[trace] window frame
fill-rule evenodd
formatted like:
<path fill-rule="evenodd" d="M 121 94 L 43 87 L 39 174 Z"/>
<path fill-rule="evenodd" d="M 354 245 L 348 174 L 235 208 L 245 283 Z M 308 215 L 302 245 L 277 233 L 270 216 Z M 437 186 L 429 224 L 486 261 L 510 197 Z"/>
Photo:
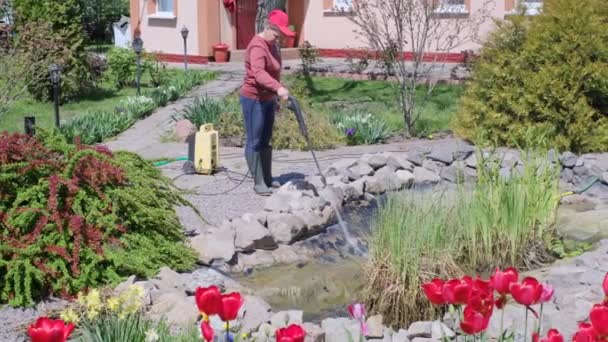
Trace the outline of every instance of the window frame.
<path fill-rule="evenodd" d="M 352 12 L 353 8 L 353 4 L 354 0 L 333 0 L 333 5 L 332 9 L 333 11 L 344 12 Z M 336 4 L 337 2 L 338 1 L 344 2 L 348 2 L 351 3 L 346 5 L 344 4 L 339 4 L 341 5 Z"/>
<path fill-rule="evenodd" d="M 434 10 L 434 13 L 440 15 L 453 15 L 457 16 L 462 15 L 469 15 L 469 9 L 467 8 L 467 4 L 465 0 L 462 0 L 462 4 L 452 5 L 454 4 L 447 4 L 448 0 L 441 0 L 440 6 Z"/>
<path fill-rule="evenodd" d="M 174 9 L 175 7 L 175 1 L 177 0 L 156 0 L 156 16 L 159 17 L 175 17 Z M 170 1 L 170 11 L 161 11 L 161 5 L 163 1 Z"/>

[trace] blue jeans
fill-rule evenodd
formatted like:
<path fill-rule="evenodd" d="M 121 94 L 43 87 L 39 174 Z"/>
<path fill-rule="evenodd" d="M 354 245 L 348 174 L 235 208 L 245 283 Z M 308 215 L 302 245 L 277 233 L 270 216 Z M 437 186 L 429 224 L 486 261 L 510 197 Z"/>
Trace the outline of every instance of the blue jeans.
<path fill-rule="evenodd" d="M 246 136 L 246 144 L 245 153 L 260 152 L 270 147 L 272 137 L 272 133 L 275 117 L 276 105 L 276 101 L 261 101 L 240 96 L 240 101 L 243 113 Z"/>

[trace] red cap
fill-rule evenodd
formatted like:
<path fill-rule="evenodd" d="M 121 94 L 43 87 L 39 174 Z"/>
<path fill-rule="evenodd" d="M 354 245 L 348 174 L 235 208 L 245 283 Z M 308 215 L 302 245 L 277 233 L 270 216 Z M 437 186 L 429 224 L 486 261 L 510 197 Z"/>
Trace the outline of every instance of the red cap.
<path fill-rule="evenodd" d="M 280 10 L 276 9 L 269 13 L 268 18 L 269 23 L 276 25 L 285 36 L 294 37 L 295 33 L 289 29 L 288 24 L 289 26 L 289 22 L 288 15 L 284 12 Z"/>

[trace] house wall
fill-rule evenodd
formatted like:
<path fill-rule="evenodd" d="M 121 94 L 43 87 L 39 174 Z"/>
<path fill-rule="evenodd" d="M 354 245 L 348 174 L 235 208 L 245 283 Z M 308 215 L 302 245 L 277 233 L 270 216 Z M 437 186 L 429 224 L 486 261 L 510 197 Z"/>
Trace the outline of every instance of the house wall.
<path fill-rule="evenodd" d="M 323 49 L 339 50 L 348 49 L 357 49 L 366 46 L 365 41 L 360 39 L 355 32 L 356 25 L 352 23 L 346 15 L 334 13 L 327 13 L 325 8 L 332 3 L 330 0 L 311 0 L 307 9 L 304 27 L 305 36 L 304 39 L 309 41 L 318 48 Z M 504 18 L 505 8 L 511 7 L 512 0 L 492 0 L 488 8 L 493 18 Z M 480 28 L 480 37 L 482 41 L 494 27 L 492 18 L 488 18 Z M 484 0 L 471 0 L 468 4 L 470 7 L 470 13 L 475 13 L 483 7 Z M 453 52 L 458 53 L 463 50 L 472 49 L 476 49 L 480 47 L 480 42 L 470 42 L 458 47 Z M 455 19 L 441 19 L 444 20 L 457 20 Z"/>

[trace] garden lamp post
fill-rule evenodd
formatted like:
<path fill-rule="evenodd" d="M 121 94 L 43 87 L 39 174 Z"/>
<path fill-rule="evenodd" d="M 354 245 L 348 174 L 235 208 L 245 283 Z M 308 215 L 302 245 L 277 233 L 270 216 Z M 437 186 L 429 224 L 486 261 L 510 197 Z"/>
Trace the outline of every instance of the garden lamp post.
<path fill-rule="evenodd" d="M 60 94 L 61 76 L 61 70 L 60 66 L 56 64 L 52 64 L 49 68 L 50 78 L 52 84 L 53 90 L 53 96 L 55 116 L 55 123 L 57 128 L 61 127 L 60 126 L 59 99 Z"/>
<path fill-rule="evenodd" d="M 188 70 L 187 50 L 187 39 L 189 32 L 188 28 L 186 26 L 183 26 L 182 30 L 181 28 L 181 35 L 183 39 L 184 47 L 184 64 L 185 72 L 189 71 Z"/>
<path fill-rule="evenodd" d="M 137 55 L 137 70 L 136 77 L 137 95 L 140 96 L 141 94 L 140 84 L 141 76 L 141 55 L 143 48 L 143 41 L 140 37 L 136 37 L 133 41 L 132 45 L 134 50 Z"/>

